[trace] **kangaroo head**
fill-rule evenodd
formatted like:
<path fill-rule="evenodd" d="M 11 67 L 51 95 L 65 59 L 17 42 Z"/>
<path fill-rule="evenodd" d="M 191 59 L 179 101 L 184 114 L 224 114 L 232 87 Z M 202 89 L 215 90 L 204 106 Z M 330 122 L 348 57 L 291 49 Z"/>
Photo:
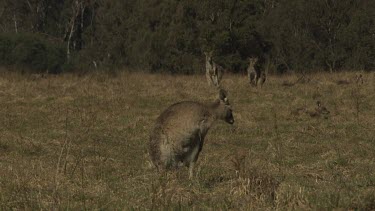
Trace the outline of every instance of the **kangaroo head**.
<path fill-rule="evenodd" d="M 231 107 L 229 101 L 227 97 L 227 93 L 224 89 L 220 89 L 219 92 L 219 98 L 216 102 L 215 104 L 216 104 L 215 108 L 218 119 L 222 120 L 230 124 L 232 124 L 234 123 L 234 119 Z"/>
<path fill-rule="evenodd" d="M 250 65 L 254 65 L 258 60 L 258 58 L 254 58 L 250 57 L 249 59 Z"/>
<path fill-rule="evenodd" d="M 213 51 L 207 51 L 209 52 L 204 52 L 204 53 L 206 57 L 206 61 L 210 63 L 211 65 L 212 63 L 212 59 Z"/>

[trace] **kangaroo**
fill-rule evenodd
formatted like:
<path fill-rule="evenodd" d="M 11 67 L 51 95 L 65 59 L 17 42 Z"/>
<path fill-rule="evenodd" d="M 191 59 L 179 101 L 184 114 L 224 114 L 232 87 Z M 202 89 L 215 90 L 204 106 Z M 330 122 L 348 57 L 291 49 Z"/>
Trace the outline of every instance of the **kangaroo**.
<path fill-rule="evenodd" d="M 360 75 L 356 75 L 356 79 L 355 80 L 357 84 L 363 84 L 364 83 L 362 74 L 358 74 Z"/>
<path fill-rule="evenodd" d="M 263 87 L 264 82 L 265 84 L 266 78 L 266 73 L 264 72 L 262 72 L 259 79 L 260 86 Z"/>
<path fill-rule="evenodd" d="M 315 110 L 320 113 L 324 115 L 326 115 L 330 114 L 330 112 L 325 106 L 324 107 L 320 101 L 317 101 L 316 104 L 317 104 L 317 108 Z"/>
<path fill-rule="evenodd" d="M 214 62 L 213 61 L 214 67 L 214 72 L 215 78 L 214 76 L 216 87 L 220 87 L 220 83 L 224 74 L 225 70 L 224 67 L 221 66 Z"/>
<path fill-rule="evenodd" d="M 205 52 L 206 60 L 206 76 L 208 84 L 211 85 L 211 84 L 217 87 L 219 87 L 221 79 L 222 79 L 224 71 L 224 68 L 217 64 L 212 60 L 212 57 L 213 51 L 209 51 L 211 52 Z"/>
<path fill-rule="evenodd" d="M 227 98 L 225 90 L 219 89 L 219 99 L 211 103 L 207 104 L 191 101 L 180 102 L 172 105 L 165 110 L 157 119 L 153 129 L 151 132 L 149 142 L 149 152 L 153 163 L 157 168 L 159 172 L 166 170 L 176 169 L 181 166 L 185 166 L 189 167 L 189 179 L 193 179 L 193 170 L 204 143 L 204 139 L 211 126 L 218 120 L 222 120 L 230 124 L 234 124 L 234 119 L 231 107 Z"/>
<path fill-rule="evenodd" d="M 260 77 L 260 71 L 255 70 L 254 66 L 258 60 L 258 58 L 249 58 L 249 65 L 247 69 L 247 70 L 249 81 L 252 86 L 257 86 L 257 83 Z"/>
<path fill-rule="evenodd" d="M 362 84 L 364 83 L 362 74 L 357 75 L 357 73 L 354 78 L 350 80 L 351 79 L 341 79 L 336 81 L 336 84 L 341 85 L 347 85 L 353 83 L 357 84 L 358 85 Z"/>
<path fill-rule="evenodd" d="M 314 111 L 309 111 L 305 112 L 307 113 L 312 117 L 319 117 L 323 115 L 324 118 L 327 119 L 329 114 L 330 114 L 330 112 L 325 106 L 324 107 L 320 101 L 317 101 L 316 104 L 317 106 Z"/>

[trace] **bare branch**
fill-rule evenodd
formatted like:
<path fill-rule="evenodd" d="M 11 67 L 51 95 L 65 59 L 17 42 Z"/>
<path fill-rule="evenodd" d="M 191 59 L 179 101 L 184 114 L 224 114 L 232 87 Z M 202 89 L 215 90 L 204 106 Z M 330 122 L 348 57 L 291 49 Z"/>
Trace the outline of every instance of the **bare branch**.
<path fill-rule="evenodd" d="M 33 14 L 34 10 L 30 2 L 28 1 L 30 0 L 27 0 L 27 3 L 29 7 L 31 12 L 32 12 Z"/>
<path fill-rule="evenodd" d="M 18 33 L 17 21 L 15 13 L 13 19 L 14 20 L 15 32 Z"/>

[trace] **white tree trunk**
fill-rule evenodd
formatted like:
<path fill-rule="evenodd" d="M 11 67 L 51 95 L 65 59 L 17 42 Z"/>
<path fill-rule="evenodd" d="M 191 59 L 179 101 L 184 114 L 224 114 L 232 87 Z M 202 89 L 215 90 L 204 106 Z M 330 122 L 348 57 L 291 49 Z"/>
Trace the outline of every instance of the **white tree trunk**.
<path fill-rule="evenodd" d="M 13 19 L 14 20 L 15 32 L 18 33 L 17 21 L 15 13 Z"/>

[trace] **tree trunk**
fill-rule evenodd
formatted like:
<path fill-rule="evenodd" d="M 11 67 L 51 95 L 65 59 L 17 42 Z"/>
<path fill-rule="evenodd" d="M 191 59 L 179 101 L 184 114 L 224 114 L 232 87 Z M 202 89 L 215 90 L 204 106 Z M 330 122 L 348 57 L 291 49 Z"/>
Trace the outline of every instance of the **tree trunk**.
<path fill-rule="evenodd" d="M 74 30 L 75 21 L 75 17 L 73 17 L 71 27 L 70 33 L 68 38 L 67 47 L 67 59 L 69 62 L 70 58 L 70 44 L 71 40 Z"/>
<path fill-rule="evenodd" d="M 17 21 L 15 13 L 13 19 L 14 20 L 15 32 L 18 33 Z"/>

